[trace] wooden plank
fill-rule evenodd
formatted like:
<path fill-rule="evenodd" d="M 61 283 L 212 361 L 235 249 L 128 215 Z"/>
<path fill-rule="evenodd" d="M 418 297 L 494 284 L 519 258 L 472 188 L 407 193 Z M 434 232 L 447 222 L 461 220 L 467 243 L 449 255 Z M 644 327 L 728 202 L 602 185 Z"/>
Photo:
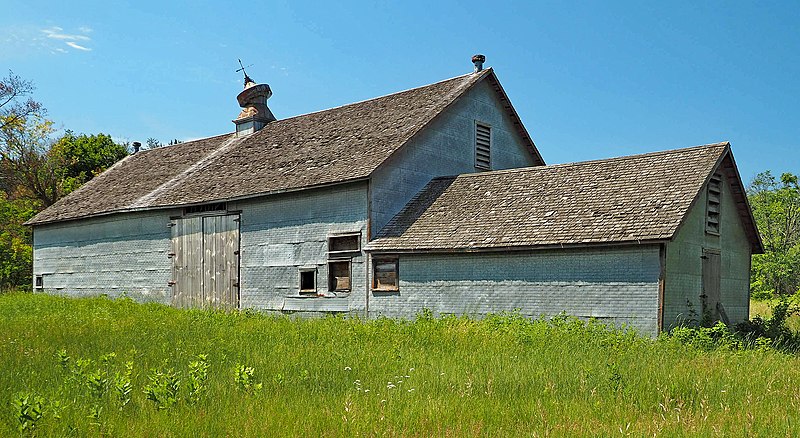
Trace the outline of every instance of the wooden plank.
<path fill-rule="evenodd" d="M 183 260 L 181 249 L 181 235 L 182 221 L 178 220 L 174 220 L 171 229 L 171 253 L 173 254 L 171 262 L 172 266 L 172 285 L 171 289 L 172 293 L 172 306 L 179 306 L 180 292 L 180 288 L 182 284 L 181 277 L 183 270 L 181 264 Z"/>
<path fill-rule="evenodd" d="M 193 307 L 199 307 L 202 303 L 203 280 L 202 271 L 204 254 L 203 253 L 203 244 L 202 221 L 202 217 L 194 217 L 185 219 L 188 223 L 188 251 L 186 251 L 188 259 L 188 263 L 189 287 L 187 305 Z"/>
<path fill-rule="evenodd" d="M 713 320 L 719 319 L 720 288 L 721 278 L 721 260 L 720 253 L 716 251 L 710 251 L 704 250 L 703 254 L 702 275 L 704 302 L 704 312 L 707 312 Z"/>
<path fill-rule="evenodd" d="M 215 217 L 203 217 L 203 238 L 204 254 L 203 277 L 203 307 L 218 307 L 218 297 L 216 288 L 214 262 L 216 258 L 216 251 L 214 241 L 217 230 Z"/>
<path fill-rule="evenodd" d="M 228 302 L 231 308 L 239 308 L 239 241 L 240 237 L 239 224 L 239 215 L 230 215 L 226 217 L 227 231 L 225 241 L 225 258 L 226 284 L 228 292 Z"/>

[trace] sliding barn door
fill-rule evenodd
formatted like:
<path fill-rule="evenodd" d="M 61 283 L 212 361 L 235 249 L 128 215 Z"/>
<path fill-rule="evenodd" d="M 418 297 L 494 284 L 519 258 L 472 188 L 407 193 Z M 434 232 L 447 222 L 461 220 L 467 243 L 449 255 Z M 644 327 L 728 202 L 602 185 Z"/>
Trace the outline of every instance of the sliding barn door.
<path fill-rule="evenodd" d="M 239 302 L 239 215 L 219 215 L 215 216 L 199 216 L 172 220 L 172 242 L 173 278 L 171 283 L 173 291 L 173 306 L 185 307 L 238 308 Z"/>

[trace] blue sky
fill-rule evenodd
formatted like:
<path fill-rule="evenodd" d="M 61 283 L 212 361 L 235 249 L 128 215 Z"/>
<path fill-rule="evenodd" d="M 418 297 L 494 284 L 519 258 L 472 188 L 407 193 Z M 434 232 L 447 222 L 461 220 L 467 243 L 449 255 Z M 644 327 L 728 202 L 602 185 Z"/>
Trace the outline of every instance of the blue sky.
<path fill-rule="evenodd" d="M 274 93 L 269 106 L 278 118 L 311 112 L 431 83 L 471 71 L 470 55 L 483 52 L 494 69 L 547 163 L 551 164 L 624 155 L 730 140 L 745 184 L 760 170 L 800 173 L 800 109 L 800 2 L 589 2 L 585 3 L 476 1 L 332 2 L 140 2 L 31 1 L 4 8 L 0 21 L 0 76 L 11 70 L 36 84 L 35 98 L 43 103 L 58 126 L 78 132 L 110 134 L 120 141 L 143 141 L 149 137 L 186 140 L 230 132 L 239 109 L 235 99 L 242 86 L 236 58 L 253 65 L 247 72 L 257 81 L 269 83 Z"/>

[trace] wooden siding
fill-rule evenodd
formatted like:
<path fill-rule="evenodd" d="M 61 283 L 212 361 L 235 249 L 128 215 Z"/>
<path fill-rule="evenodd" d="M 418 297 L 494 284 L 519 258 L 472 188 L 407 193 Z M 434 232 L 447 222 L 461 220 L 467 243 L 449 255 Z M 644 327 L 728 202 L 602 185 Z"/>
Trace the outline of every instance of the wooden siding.
<path fill-rule="evenodd" d="M 217 215 L 215 216 L 200 216 L 176 219 L 172 221 L 172 241 L 173 279 L 171 284 L 173 289 L 173 306 L 185 307 L 239 308 L 239 285 L 238 281 L 239 261 L 239 215 Z"/>

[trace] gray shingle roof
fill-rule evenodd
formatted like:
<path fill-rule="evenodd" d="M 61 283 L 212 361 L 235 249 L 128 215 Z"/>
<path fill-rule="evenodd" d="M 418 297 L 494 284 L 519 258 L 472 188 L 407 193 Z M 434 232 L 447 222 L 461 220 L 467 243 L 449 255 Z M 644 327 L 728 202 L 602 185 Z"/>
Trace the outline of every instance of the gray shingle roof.
<path fill-rule="evenodd" d="M 141 152 L 128 157 L 30 220 L 27 224 L 39 224 L 110 213 L 235 199 L 366 178 L 376 168 L 467 90 L 482 79 L 489 78 L 499 93 L 505 96 L 490 68 L 479 73 L 465 75 L 433 84 L 361 102 L 269 123 L 260 131 L 240 139 L 228 134 Z M 520 122 L 521 135 L 529 141 L 532 153 L 539 155 Z M 519 119 L 508 104 L 512 118 Z"/>
<path fill-rule="evenodd" d="M 386 251 L 439 251 L 542 247 L 581 244 L 611 244 L 669 239 L 673 236 L 710 174 L 723 159 L 730 156 L 728 142 L 704 146 L 595 161 L 487 172 L 435 179 L 388 224 L 368 246 L 367 250 Z M 740 199 L 743 192 L 738 176 L 729 174 L 737 182 Z M 756 234 L 753 249 L 761 248 Z M 725 171 L 736 170 L 734 166 L 723 166 Z M 752 221 L 748 207 L 745 214 Z M 756 229 L 750 223 L 751 233 Z"/>

